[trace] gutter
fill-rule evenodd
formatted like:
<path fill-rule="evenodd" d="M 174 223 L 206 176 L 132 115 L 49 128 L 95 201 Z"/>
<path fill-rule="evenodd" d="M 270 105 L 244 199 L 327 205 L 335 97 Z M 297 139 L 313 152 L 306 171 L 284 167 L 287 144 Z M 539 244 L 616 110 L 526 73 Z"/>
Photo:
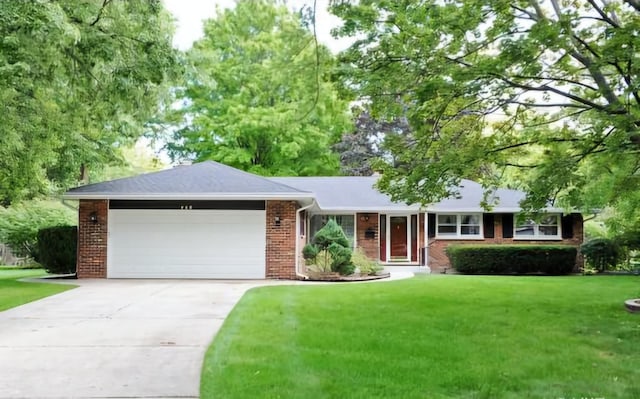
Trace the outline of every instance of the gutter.
<path fill-rule="evenodd" d="M 296 227 L 295 256 L 295 273 L 297 277 L 307 281 L 309 278 L 308 276 L 300 272 L 300 250 L 299 245 L 300 247 L 299 232 L 299 224 L 300 216 L 301 212 L 306 210 L 310 208 L 316 204 L 316 200 L 313 198 L 312 203 L 307 206 L 301 208 L 296 211 L 296 222 L 295 229 Z"/>
<path fill-rule="evenodd" d="M 76 212 L 78 211 L 78 207 L 76 206 L 71 205 L 66 202 L 67 200 L 66 198 L 62 198 L 61 200 L 61 204 L 66 207 Z"/>

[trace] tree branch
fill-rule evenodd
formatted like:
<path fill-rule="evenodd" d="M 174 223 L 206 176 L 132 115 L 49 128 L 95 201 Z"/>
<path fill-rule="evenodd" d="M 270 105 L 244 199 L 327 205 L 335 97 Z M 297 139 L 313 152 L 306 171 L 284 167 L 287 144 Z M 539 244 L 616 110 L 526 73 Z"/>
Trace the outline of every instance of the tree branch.
<path fill-rule="evenodd" d="M 624 0 L 624 2 L 628 4 L 632 7 L 637 11 L 640 12 L 640 0 Z"/>
<path fill-rule="evenodd" d="M 592 6 L 596 11 L 602 18 L 602 20 L 606 22 L 612 26 L 616 28 L 620 28 L 620 25 L 606 14 L 603 9 L 602 9 L 598 6 L 594 0 L 587 0 L 588 3 L 592 5 Z"/>
<path fill-rule="evenodd" d="M 93 26 L 97 24 L 100 20 L 105 9 L 109 4 L 112 0 L 103 0 L 103 3 L 96 17 L 93 22 L 90 23 L 89 26 Z"/>

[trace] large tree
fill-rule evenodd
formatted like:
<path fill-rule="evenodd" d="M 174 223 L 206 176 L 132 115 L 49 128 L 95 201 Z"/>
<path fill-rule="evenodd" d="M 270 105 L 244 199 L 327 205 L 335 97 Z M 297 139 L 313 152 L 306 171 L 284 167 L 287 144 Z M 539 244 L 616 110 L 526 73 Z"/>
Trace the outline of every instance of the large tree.
<path fill-rule="evenodd" d="M 157 110 L 169 79 L 179 75 L 178 53 L 171 48 L 172 22 L 159 1 L 135 0 L 95 0 L 23 1 L 0 1 L 0 111 L 2 118 L 0 125 L 0 205 L 65 188 L 76 182 L 82 170 L 99 168 L 117 158 L 119 146 L 131 143 L 141 136 L 144 124 Z"/>
<path fill-rule="evenodd" d="M 169 152 L 173 157 L 197 160 L 216 160 L 237 168 L 265 175 L 303 175 L 336 174 L 339 168 L 338 158 L 330 149 L 331 144 L 336 143 L 349 124 L 348 104 L 340 98 L 330 78 L 335 61 L 327 49 L 316 41 L 309 29 L 312 21 L 293 12 L 280 1 L 258 0 L 239 0 L 234 9 L 218 10 L 216 17 L 205 22 L 204 38 L 196 42 L 187 57 L 194 67 L 184 86 L 175 92 L 182 105 L 170 116 L 183 127 L 175 131 L 168 146 Z"/>
<path fill-rule="evenodd" d="M 387 158 L 393 165 L 393 154 L 385 150 L 385 143 L 393 148 L 399 140 L 405 140 L 411 137 L 409 125 L 405 118 L 398 118 L 388 121 L 373 118 L 368 111 L 360 109 L 353 109 L 359 115 L 355 118 L 353 131 L 343 134 L 341 141 L 332 147 L 340 156 L 341 173 L 350 176 L 369 176 L 373 174 L 375 161 L 380 158 Z"/>
<path fill-rule="evenodd" d="M 505 175 L 530 194 L 525 205 L 537 210 L 552 200 L 563 206 L 588 207 L 614 204 L 628 192 L 631 197 L 640 187 L 640 131 L 640 51 L 640 3 L 636 1 L 596 0 L 505 0 L 423 1 L 408 0 L 386 1 L 334 1 L 332 11 L 345 21 L 338 34 L 358 38 L 342 59 L 351 68 L 344 81 L 370 105 L 374 115 L 384 117 L 407 116 L 415 137 L 392 148 L 401 161 L 394 166 L 388 164 L 379 186 L 398 200 L 428 203 L 452 194 L 462 177 L 474 177 L 489 187 L 504 183 Z"/>

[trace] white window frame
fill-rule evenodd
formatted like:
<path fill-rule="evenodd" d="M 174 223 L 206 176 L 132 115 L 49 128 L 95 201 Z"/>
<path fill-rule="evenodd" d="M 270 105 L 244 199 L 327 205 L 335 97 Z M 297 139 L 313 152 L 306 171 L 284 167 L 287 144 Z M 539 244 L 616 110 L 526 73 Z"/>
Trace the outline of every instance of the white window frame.
<path fill-rule="evenodd" d="M 523 225 L 518 225 L 518 215 L 514 213 L 513 234 L 513 240 L 562 240 L 562 215 L 559 213 L 548 213 L 543 215 L 542 214 L 542 218 L 550 216 L 555 216 L 557 221 L 557 235 L 540 235 L 539 230 L 540 224 L 536 222 L 533 223 L 534 235 L 517 235 L 517 228 Z M 544 226 L 553 226 L 551 225 L 541 225 Z"/>
<path fill-rule="evenodd" d="M 483 213 L 466 212 L 464 213 L 437 213 L 436 216 L 436 227 L 435 225 L 436 237 L 438 239 L 445 239 L 468 240 L 480 240 L 484 239 Z M 462 221 L 462 217 L 466 215 L 477 216 L 479 220 L 479 234 L 461 234 Z M 456 216 L 456 234 L 443 234 L 439 233 L 439 225 L 440 227 L 439 218 L 440 215 L 452 216 Z"/>

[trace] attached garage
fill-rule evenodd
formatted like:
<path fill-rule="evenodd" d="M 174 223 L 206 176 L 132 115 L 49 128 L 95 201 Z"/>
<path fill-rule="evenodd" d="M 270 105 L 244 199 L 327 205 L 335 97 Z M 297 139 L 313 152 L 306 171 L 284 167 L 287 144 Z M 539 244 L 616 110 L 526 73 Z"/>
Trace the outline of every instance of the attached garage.
<path fill-rule="evenodd" d="M 296 278 L 298 273 L 297 240 L 298 208 L 312 204 L 313 194 L 214 162 L 207 161 L 200 163 L 122 179 L 86 185 L 69 190 L 65 195 L 66 199 L 78 200 L 78 249 L 77 278 L 164 278 L 233 279 Z"/>
<path fill-rule="evenodd" d="M 190 209 L 182 210 L 160 209 L 109 209 L 107 267 L 107 278 L 200 278 L 223 279 L 265 279 L 265 248 L 266 244 L 265 225 L 265 210 L 250 210 Z"/>

